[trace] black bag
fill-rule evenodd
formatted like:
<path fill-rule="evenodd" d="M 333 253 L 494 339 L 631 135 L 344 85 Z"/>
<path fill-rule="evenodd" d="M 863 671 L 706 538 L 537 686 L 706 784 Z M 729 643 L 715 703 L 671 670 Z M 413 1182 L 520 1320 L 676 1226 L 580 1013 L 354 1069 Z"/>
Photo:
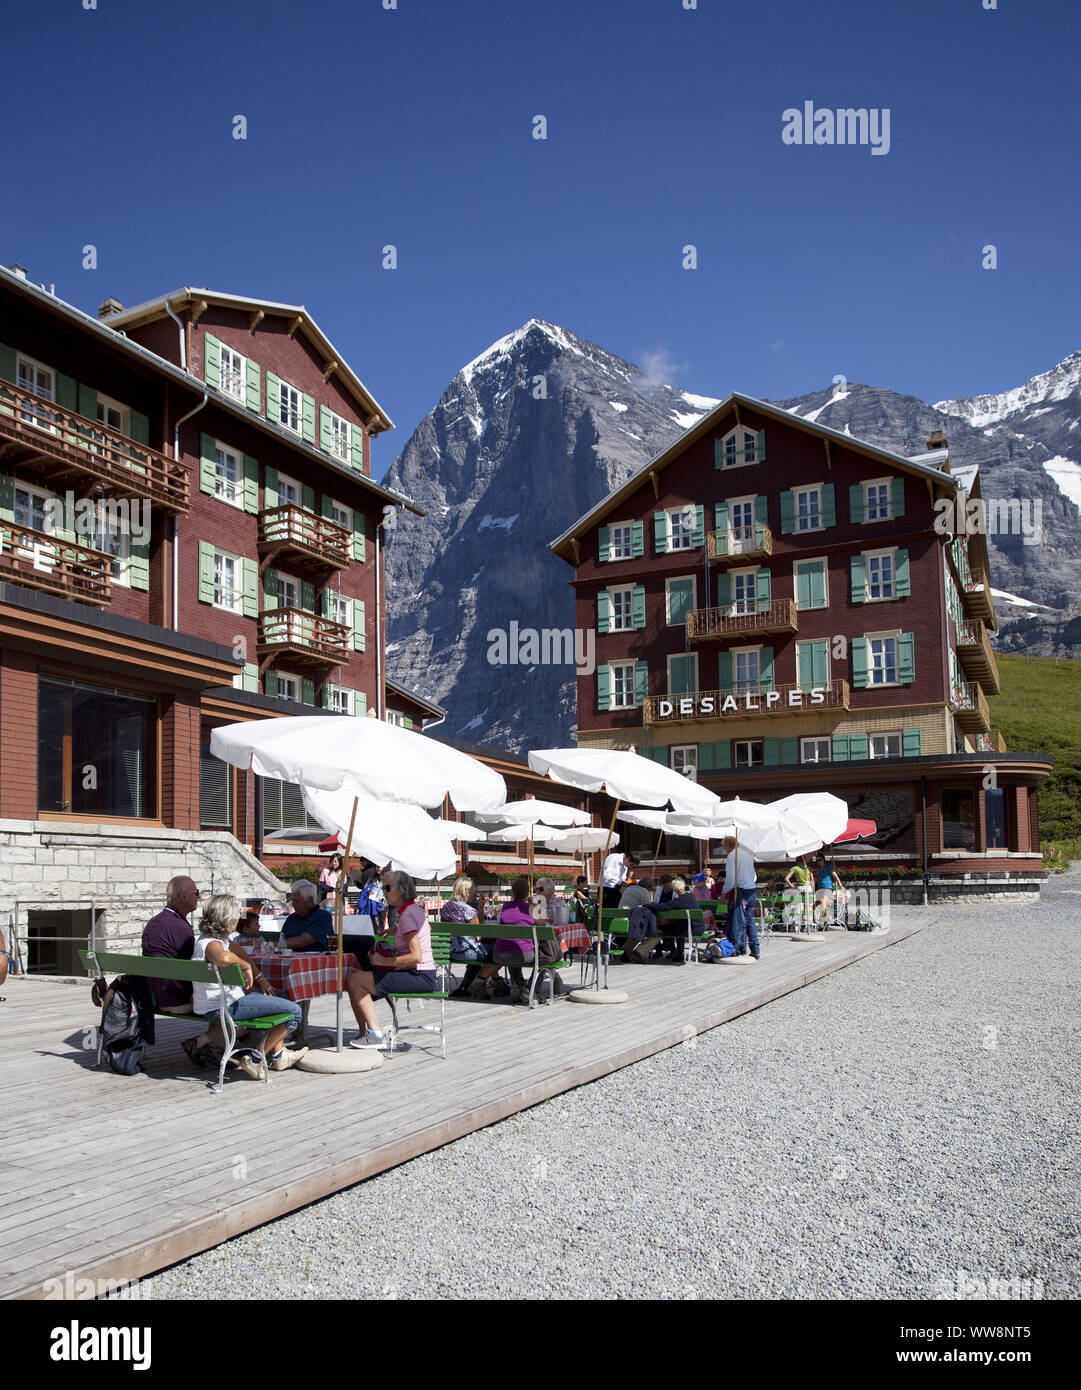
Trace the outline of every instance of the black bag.
<path fill-rule="evenodd" d="M 148 981 L 142 977 L 122 976 L 115 980 L 105 996 L 101 1022 L 102 1054 L 112 1070 L 125 1075 L 134 1075 L 140 1070 L 141 1058 L 145 1047 L 155 1042 L 153 1004 Z"/>

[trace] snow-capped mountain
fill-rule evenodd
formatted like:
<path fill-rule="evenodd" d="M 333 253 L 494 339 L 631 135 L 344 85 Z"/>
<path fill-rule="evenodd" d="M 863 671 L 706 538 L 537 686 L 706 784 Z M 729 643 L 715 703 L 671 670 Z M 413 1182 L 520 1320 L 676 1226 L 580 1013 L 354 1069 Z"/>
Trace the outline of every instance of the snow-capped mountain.
<path fill-rule="evenodd" d="M 559 326 L 532 319 L 463 366 L 388 472 L 386 482 L 423 505 L 428 516 L 402 522 L 387 548 L 388 674 L 447 707 L 446 733 L 513 749 L 568 742 L 574 719 L 573 667 L 489 665 L 487 632 L 518 622 L 538 629 L 574 627 L 570 569 L 547 550 L 549 541 L 710 410 L 717 402 L 655 381 L 635 366 Z M 992 575 L 999 599 L 1000 648 L 1081 656 L 1081 465 L 1081 352 L 1014 391 L 933 405 L 886 389 L 850 383 L 779 403 L 794 413 L 902 454 L 919 454 L 936 430 L 948 435 L 952 470 L 978 465 L 984 497 L 1020 498 L 1041 504 L 1043 534 L 1039 545 L 1025 545 L 1021 536 L 989 537 Z"/>

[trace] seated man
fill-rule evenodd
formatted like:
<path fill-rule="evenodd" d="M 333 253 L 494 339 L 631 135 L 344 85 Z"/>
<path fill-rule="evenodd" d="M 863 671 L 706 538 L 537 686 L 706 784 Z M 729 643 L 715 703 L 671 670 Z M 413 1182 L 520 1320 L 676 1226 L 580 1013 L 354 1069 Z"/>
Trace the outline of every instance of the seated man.
<path fill-rule="evenodd" d="M 628 912 L 628 930 L 622 957 L 623 963 L 643 963 L 660 940 L 653 905 L 654 884 L 648 877 L 624 889 L 618 905 L 620 910 Z"/>
<path fill-rule="evenodd" d="M 185 960 L 192 960 L 195 941 L 194 931 L 187 917 L 198 905 L 200 893 L 191 877 L 179 875 L 172 878 L 166 886 L 166 907 L 147 922 L 142 935 L 142 955 Z M 192 987 L 191 982 L 153 978 L 148 981 L 156 1008 L 161 1012 L 185 1015 L 192 1014 Z M 183 1047 L 190 1059 L 200 1065 L 212 1065 L 211 1045 L 222 1047 L 224 1043 L 219 1026 L 215 1020 L 205 1034 L 185 1040 Z"/>
<path fill-rule="evenodd" d="M 329 938 L 335 928 L 331 913 L 317 905 L 318 893 L 316 885 L 308 880 L 298 880 L 291 885 L 290 896 L 292 911 L 283 925 L 284 944 L 290 951 L 309 950 L 327 951 L 329 947 Z"/>

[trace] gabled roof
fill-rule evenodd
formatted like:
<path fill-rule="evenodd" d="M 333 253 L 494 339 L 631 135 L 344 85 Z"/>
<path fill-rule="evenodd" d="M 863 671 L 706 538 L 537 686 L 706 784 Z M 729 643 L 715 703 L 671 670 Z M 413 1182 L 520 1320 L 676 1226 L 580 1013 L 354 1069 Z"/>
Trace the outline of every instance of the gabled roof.
<path fill-rule="evenodd" d="M 229 294 L 204 288 L 183 287 L 110 316 L 104 321 L 112 328 L 125 329 L 167 317 L 166 302 L 175 312 L 181 304 L 202 303 L 277 315 L 295 321 L 328 363 L 336 363 L 336 374 L 345 388 L 357 401 L 366 417 L 370 417 L 369 432 L 373 434 L 394 428 L 393 422 L 320 329 L 305 307 Z"/>
<path fill-rule="evenodd" d="M 717 406 L 670 445 L 641 467 L 621 486 L 610 493 L 550 544 L 550 549 L 571 564 L 570 545 L 591 529 L 642 485 L 643 481 L 681 456 L 689 446 L 716 430 L 724 416 L 735 408 L 736 414 L 742 406 L 823 439 L 830 440 L 902 471 L 943 484 L 955 492 L 958 484 L 943 467 L 926 461 L 930 459 L 945 462 L 946 450 L 913 457 L 899 455 L 827 426 L 808 421 L 783 408 L 739 392 L 731 392 Z"/>
<path fill-rule="evenodd" d="M 385 685 L 388 696 L 392 693 L 415 704 L 421 708 L 430 712 L 433 717 L 445 717 L 446 710 L 434 702 L 422 697 L 414 691 L 402 685 L 388 677 L 385 677 Z"/>

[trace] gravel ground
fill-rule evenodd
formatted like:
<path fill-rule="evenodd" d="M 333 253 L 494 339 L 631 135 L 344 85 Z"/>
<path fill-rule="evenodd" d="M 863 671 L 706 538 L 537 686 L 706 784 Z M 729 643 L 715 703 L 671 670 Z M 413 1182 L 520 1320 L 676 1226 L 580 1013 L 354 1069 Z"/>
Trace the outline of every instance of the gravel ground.
<path fill-rule="evenodd" d="M 938 922 L 914 937 L 695 1039 L 454 1143 L 148 1279 L 138 1292 L 152 1298 L 220 1298 L 258 1287 L 264 1296 L 394 1297 L 405 1290 L 439 1298 L 651 1297 L 656 1298 L 1069 1298 L 1081 1293 L 1079 1230 L 1077 938 L 1081 904 L 1081 865 L 1049 882 L 1041 906 L 951 905 L 938 908 Z"/>

